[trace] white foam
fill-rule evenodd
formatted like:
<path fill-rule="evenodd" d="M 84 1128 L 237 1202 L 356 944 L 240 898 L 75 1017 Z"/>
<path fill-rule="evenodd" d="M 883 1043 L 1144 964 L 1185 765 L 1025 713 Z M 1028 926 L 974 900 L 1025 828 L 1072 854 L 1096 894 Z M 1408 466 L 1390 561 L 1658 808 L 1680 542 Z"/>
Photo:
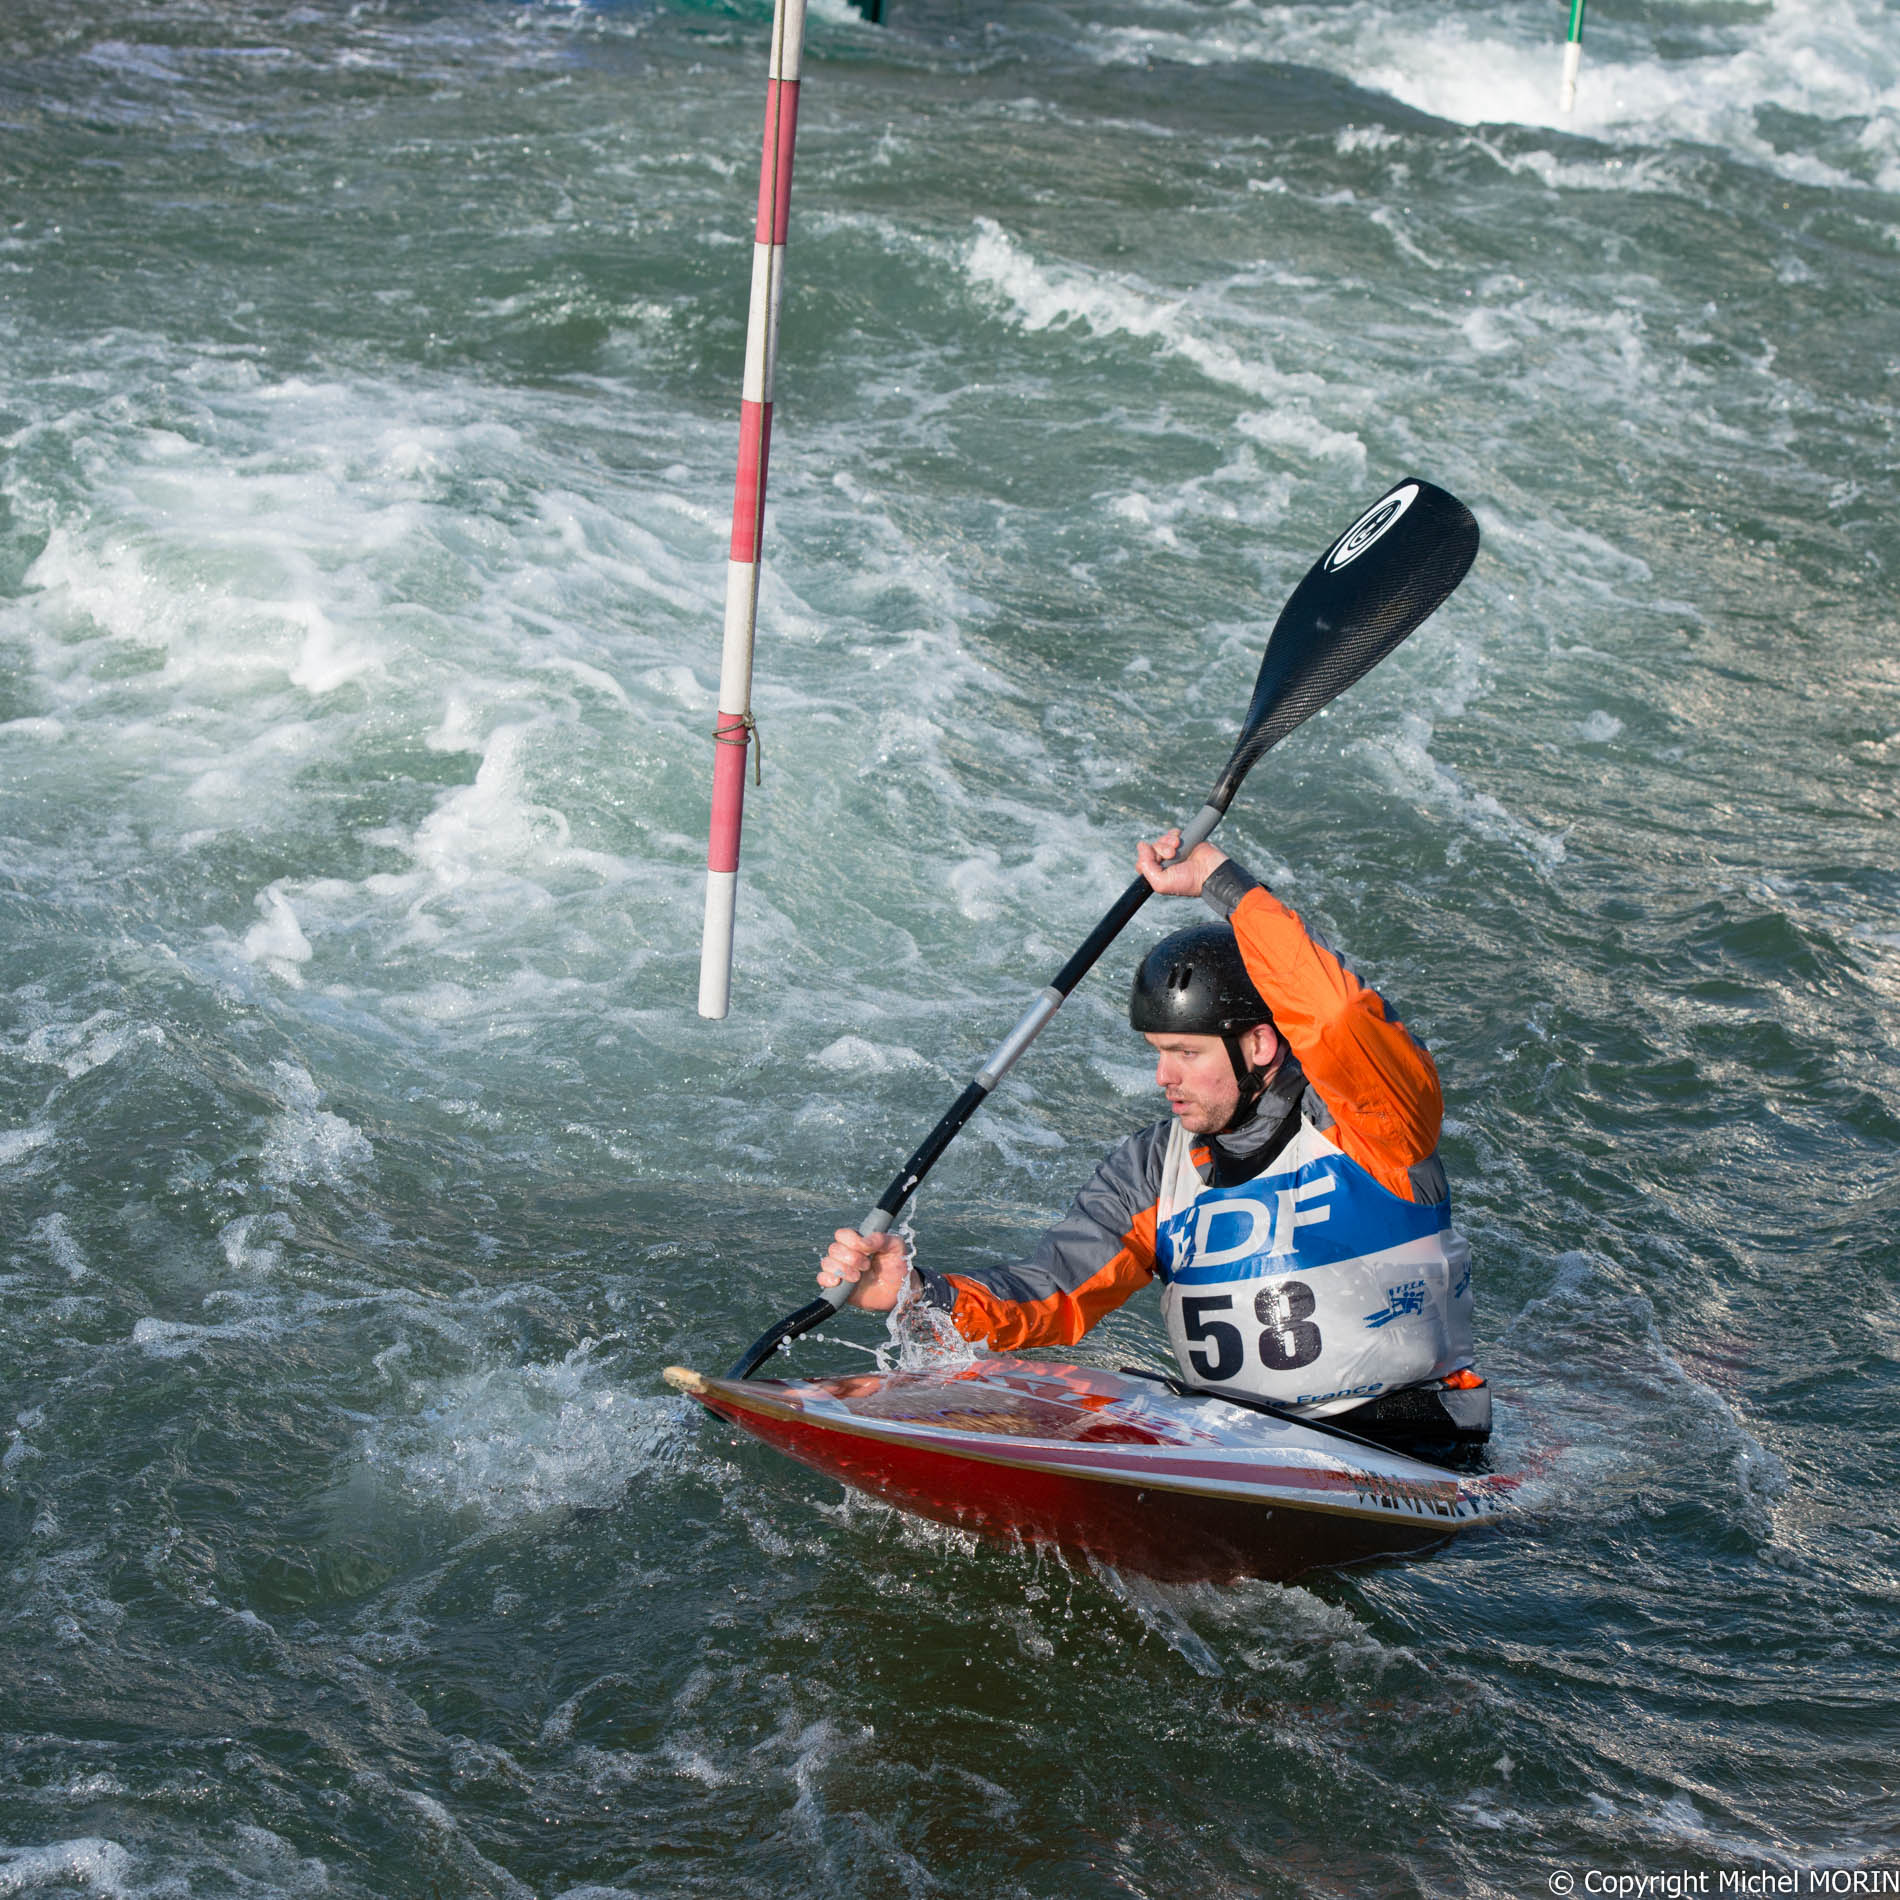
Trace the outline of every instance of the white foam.
<path fill-rule="evenodd" d="M 1236 425 L 1240 432 L 1256 441 L 1275 448 L 1291 448 L 1313 458 L 1339 460 L 1356 473 L 1364 470 L 1367 459 L 1366 445 L 1356 433 L 1335 430 L 1318 421 L 1300 405 L 1286 404 L 1265 412 L 1247 413 L 1237 418 Z"/>
<path fill-rule="evenodd" d="M 1875 0 L 1778 0 L 1751 20 L 1703 23 L 1681 16 L 1590 22 L 1574 111 L 1560 106 L 1561 26 L 1544 8 L 1507 3 L 1480 16 L 1397 8 L 1382 0 L 1351 0 L 1340 6 L 1270 5 L 1263 0 L 1237 0 L 1215 11 L 1156 4 L 1146 24 L 1107 26 L 1086 42 L 1111 61 L 1145 61 L 1158 56 L 1194 64 L 1288 61 L 1318 65 L 1442 119 L 1465 125 L 1516 124 L 1665 149 L 1686 140 L 1724 148 L 1796 182 L 1825 187 L 1900 189 L 1900 61 L 1887 10 Z M 1639 163 L 1552 154 L 1500 161 L 1546 168 L 1552 185 L 1641 190 L 1659 188 L 1656 172 Z M 1800 145 L 1781 150 L 1763 130 L 1763 107 L 1821 121 L 1833 130 L 1832 163 Z M 1390 152 L 1390 136 L 1342 145 L 1340 150 Z"/>
<path fill-rule="evenodd" d="M 44 1217 L 34 1225 L 33 1234 L 47 1249 L 53 1260 L 66 1274 L 70 1281 L 77 1283 L 90 1277 L 90 1272 L 71 1230 L 67 1216 L 62 1212 L 55 1212 Z"/>
<path fill-rule="evenodd" d="M 689 712 L 702 715 L 714 709 L 716 695 L 691 668 L 680 664 L 650 669 L 642 675 L 642 684 Z"/>
<path fill-rule="evenodd" d="M 105 339 L 88 359 L 102 379 L 149 376 L 155 354 L 192 417 L 190 434 L 93 418 L 86 462 L 99 471 L 86 508 L 61 512 L 28 576 L 28 592 L 0 604 L 0 627 L 19 642 L 46 713 L 132 792 L 156 845 L 196 851 L 228 832 L 304 828 L 311 810 L 300 767 L 339 767 L 353 780 L 365 728 L 349 689 L 377 676 L 377 739 L 482 754 L 475 783 L 444 790 L 432 811 L 365 835 L 408 862 L 361 878 L 280 876 L 255 896 L 256 918 L 212 937 L 213 955 L 296 989 L 321 982 L 327 937 L 345 931 L 352 979 L 384 980 L 379 952 L 462 953 L 455 975 L 507 939 L 538 938 L 541 917 L 570 895 L 626 882 L 635 861 L 585 842 L 543 783 L 593 785 L 569 770 L 570 735 L 594 721 L 695 725 L 693 679 L 670 627 L 648 628 L 624 610 L 630 594 L 665 599 L 701 629 L 717 628 L 723 567 L 716 524 L 697 522 L 674 481 L 608 500 L 570 495 L 534 475 L 541 510 L 501 525 L 485 499 L 470 514 L 443 498 L 450 485 L 483 489 L 533 456 L 530 437 L 496 421 L 494 396 L 408 378 L 399 386 L 264 380 L 252 366 L 133 339 Z M 335 1123 L 316 1131 L 280 1129 L 270 1164 L 288 1174 L 333 1174 L 364 1154 Z M 123 1025 L 87 1052 L 56 1028 L 30 1054 L 97 1063 L 123 1047 Z M 452 627 L 410 588 L 422 567 L 441 574 L 456 611 Z M 630 694 L 619 670 L 628 655 L 645 664 L 646 686 Z M 495 981 L 516 1005 L 524 998 L 505 962 Z M 614 800 L 647 822 L 647 799 Z"/>
<path fill-rule="evenodd" d="M 260 963 L 294 987 L 302 987 L 301 966 L 315 954 L 297 919 L 296 914 L 280 880 L 259 893 L 254 901 L 264 920 L 249 930 L 240 945 L 241 954 L 252 962 Z"/>
<path fill-rule="evenodd" d="M 370 1140 L 340 1115 L 319 1108 L 320 1093 L 310 1073 L 295 1064 L 279 1061 L 272 1063 L 272 1073 L 287 1105 L 270 1123 L 260 1160 L 264 1179 L 290 1185 L 326 1185 L 341 1188 L 374 1163 Z"/>
<path fill-rule="evenodd" d="M 1041 915 L 1065 922 L 1098 901 L 1097 892 L 1124 874 L 1130 851 L 1121 839 L 1112 843 L 1083 822 L 1045 816 L 1040 836 L 1027 853 L 1007 862 L 998 848 L 983 844 L 951 864 L 943 878 L 961 915 L 973 923 L 993 923 L 1006 916 Z M 998 800 L 1004 812 L 1012 808 Z"/>
<path fill-rule="evenodd" d="M 415 868 L 407 873 L 377 873 L 340 894 L 346 909 L 359 910 L 364 896 L 401 917 L 394 944 L 426 947 L 441 943 L 460 922 L 483 928 L 492 914 L 517 917 L 554 906 L 558 890 L 578 877 L 591 885 L 624 883 L 632 869 L 624 858 L 574 844 L 570 822 L 562 811 L 532 794 L 534 744 L 553 730 L 553 721 L 502 723 L 477 742 L 474 713 L 454 702 L 430 742 L 438 750 L 480 750 L 482 761 L 473 783 L 445 795 L 412 833 L 388 828 L 378 839 L 410 855 Z"/>
<path fill-rule="evenodd" d="M 430 751 L 446 753 L 466 752 L 477 753 L 482 751 L 480 714 L 466 694 L 457 688 L 448 693 L 440 725 L 426 735 L 425 743 Z"/>
<path fill-rule="evenodd" d="M 30 1062 L 59 1067 L 71 1080 L 111 1062 L 133 1044 L 162 1045 L 166 1037 L 159 1025 L 134 1023 L 117 1010 L 98 1010 L 77 1024 L 61 1021 L 44 1023 L 35 1028 L 19 1047 L 19 1054 Z"/>
<path fill-rule="evenodd" d="M 1243 443 L 1236 454 L 1206 475 L 1186 478 L 1165 491 L 1139 490 L 1110 499 L 1109 512 L 1142 528 L 1156 545 L 1175 550 L 1191 545 L 1181 530 L 1205 523 L 1246 526 L 1266 539 L 1284 518 L 1296 484 L 1284 470 L 1262 467 L 1253 447 Z M 1267 446 L 1292 447 L 1318 458 L 1334 453 L 1351 462 L 1363 462 L 1363 446 L 1315 421 L 1299 404 L 1289 404 L 1269 414 L 1244 413 L 1236 419 L 1235 430 Z M 1120 760 L 1098 776 L 1097 784 L 1118 783 L 1127 773 Z M 1153 663 L 1140 655 L 1124 670 L 1140 673 Z M 1250 644 L 1256 635 L 1251 628 L 1246 637 Z"/>
<path fill-rule="evenodd" d="M 294 1844 L 264 1827 L 240 1822 L 232 1828 L 238 1859 L 247 1873 L 270 1882 L 277 1892 L 292 1894 L 322 1894 L 330 1888 L 328 1870 L 322 1859 L 300 1855 Z"/>
<path fill-rule="evenodd" d="M 1379 738 L 1356 741 L 1348 750 L 1392 790 L 1443 814 L 1465 830 L 1489 842 L 1508 845 L 1544 868 L 1563 863 L 1567 850 L 1562 836 L 1542 831 L 1511 814 L 1492 794 L 1467 790 L 1459 774 L 1431 755 L 1432 722 L 1419 713 L 1406 713 L 1394 730 Z"/>
<path fill-rule="evenodd" d="M 39 1552 L 10 1570 L 7 1581 L 15 1588 L 13 1621 L 44 1629 L 60 1647 L 110 1649 L 127 1619 L 127 1611 L 100 1579 L 105 1553 L 99 1544 L 54 1546 L 64 1527 L 49 1509 L 43 1509 L 33 1522 L 32 1535 Z"/>
<path fill-rule="evenodd" d="M 506 1522 L 558 1507 L 606 1502 L 627 1483 L 677 1454 L 687 1437 L 683 1401 L 632 1395 L 615 1381 L 590 1339 L 556 1362 L 487 1369 L 450 1380 L 435 1390 L 416 1418 L 375 1427 L 362 1442 L 365 1465 L 388 1473 L 405 1492 L 419 1500 L 452 1510 L 473 1510 L 490 1522 Z"/>
<path fill-rule="evenodd" d="M 1144 1063 L 1120 1062 L 1098 1054 L 1090 1056 L 1090 1065 L 1120 1096 L 1130 1099 L 1144 1099 L 1154 1102 L 1159 1114 L 1160 1098 L 1155 1083 L 1153 1065 Z"/>
<path fill-rule="evenodd" d="M 136 1322 L 130 1335 L 132 1343 L 152 1358 L 167 1360 L 179 1359 L 210 1343 L 234 1341 L 258 1342 L 274 1337 L 281 1331 L 280 1322 L 261 1316 L 215 1325 L 170 1321 L 147 1315 Z"/>
<path fill-rule="evenodd" d="M 1467 1826 L 1494 1833 L 1510 1833 L 1520 1836 L 1535 1832 L 1535 1824 L 1529 1816 L 1512 1808 L 1498 1805 L 1493 1791 L 1479 1788 L 1452 1806 L 1452 1811 Z"/>
<path fill-rule="evenodd" d="M 322 514 L 295 508 L 298 499 L 284 479 L 255 468 L 200 467 L 167 471 L 177 495 L 159 494 L 159 507 L 174 499 L 190 519 L 194 542 L 189 552 L 169 547 L 159 525 L 97 545 L 64 526 L 55 528 L 26 575 L 40 613 L 166 654 L 166 682 L 179 685 L 214 667 L 228 684 L 259 683 L 273 673 L 319 698 L 383 664 L 380 652 L 362 636 L 343 631 L 320 600 L 337 589 L 313 558 L 327 538 Z M 358 610 L 371 611 L 374 595 L 359 589 L 352 596 Z M 208 570 L 224 583 L 211 591 L 202 584 Z M 198 567 L 195 587 L 180 562 Z M 263 505 L 272 499 L 286 505 L 282 514 Z"/>
<path fill-rule="evenodd" d="M 293 1230 L 288 1215 L 279 1213 L 242 1215 L 226 1224 L 219 1232 L 218 1239 L 227 1263 L 233 1271 L 254 1275 L 274 1273 L 281 1264 L 282 1250 L 280 1241 L 289 1237 Z M 260 1241 L 260 1235 L 270 1235 L 270 1239 Z"/>
<path fill-rule="evenodd" d="M 41 1846 L 17 1847 L 0 1846 L 0 1896 L 13 1896 L 60 1887 L 72 1887 L 103 1896 L 131 1896 L 132 1859 L 125 1847 L 102 1837 L 85 1837 Z"/>
<path fill-rule="evenodd" d="M 14 1167 L 26 1162 L 40 1149 L 55 1139 L 54 1129 L 41 1124 L 24 1128 L 0 1130 L 0 1168 Z"/>
<path fill-rule="evenodd" d="M 838 1038 L 810 1057 L 816 1065 L 842 1073 L 858 1072 L 880 1074 L 902 1069 L 931 1065 L 915 1051 L 903 1045 L 881 1045 L 856 1035 L 847 1035 Z"/>
<path fill-rule="evenodd" d="M 1192 297 L 1167 298 L 1139 285 L 1070 267 L 1039 264 L 991 218 L 976 219 L 977 234 L 963 261 L 969 281 L 1007 303 L 1025 329 L 1036 332 L 1079 321 L 1097 338 L 1118 335 L 1155 342 L 1209 377 L 1258 399 L 1279 401 L 1290 395 L 1319 393 L 1325 386 L 1317 376 L 1279 373 L 1262 346 L 1247 358 L 1183 319 Z"/>

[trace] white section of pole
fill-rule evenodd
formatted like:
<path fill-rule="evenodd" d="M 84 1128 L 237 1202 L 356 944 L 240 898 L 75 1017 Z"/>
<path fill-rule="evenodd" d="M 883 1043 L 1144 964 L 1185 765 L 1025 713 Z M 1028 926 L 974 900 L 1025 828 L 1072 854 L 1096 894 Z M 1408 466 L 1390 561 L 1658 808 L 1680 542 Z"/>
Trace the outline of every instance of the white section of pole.
<path fill-rule="evenodd" d="M 775 11 L 771 78 L 796 82 L 801 76 L 802 53 L 806 16 L 806 0 L 780 0 Z"/>
<path fill-rule="evenodd" d="M 1581 39 L 1567 40 L 1565 45 L 1560 100 L 1561 111 L 1568 114 L 1574 110 L 1578 77 L 1580 69 L 1582 46 Z"/>
<path fill-rule="evenodd" d="M 754 246 L 754 266 L 751 285 L 747 344 L 742 385 L 743 401 L 770 403 L 783 284 L 783 246 L 759 243 Z"/>
<path fill-rule="evenodd" d="M 736 908 L 737 872 L 707 872 L 698 1009 L 700 1017 L 722 1020 L 729 1012 L 733 931 Z"/>
<path fill-rule="evenodd" d="M 749 709 L 760 566 L 758 562 L 730 561 L 728 567 L 721 669 L 718 703 L 721 708 Z"/>

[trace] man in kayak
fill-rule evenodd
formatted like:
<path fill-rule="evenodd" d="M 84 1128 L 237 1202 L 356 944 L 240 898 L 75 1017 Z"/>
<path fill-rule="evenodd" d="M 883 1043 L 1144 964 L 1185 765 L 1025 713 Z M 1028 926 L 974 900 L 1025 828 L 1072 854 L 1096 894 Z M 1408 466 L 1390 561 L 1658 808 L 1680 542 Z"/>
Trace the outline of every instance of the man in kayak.
<path fill-rule="evenodd" d="M 1488 1397 L 1472 1366 L 1469 1248 L 1450 1223 L 1448 1183 L 1437 1153 L 1443 1101 L 1433 1060 L 1373 992 L 1254 877 L 1208 842 L 1171 864 L 1179 833 L 1138 846 L 1137 866 L 1157 893 L 1202 898 L 1222 921 L 1175 933 L 1151 950 L 1134 979 L 1130 1020 L 1152 1045 L 1171 1116 L 1120 1143 L 1024 1265 L 935 1274 L 914 1267 L 901 1237 L 839 1230 L 819 1269 L 820 1285 L 854 1282 L 850 1304 L 888 1311 L 912 1283 L 969 1338 L 999 1350 L 1072 1343 L 1155 1276 L 1163 1281 L 1163 1314 L 1176 1357 L 1192 1384 L 1268 1400 L 1313 1416 L 1355 1413 L 1351 1422 L 1449 1426 L 1467 1443 L 1488 1432 Z"/>

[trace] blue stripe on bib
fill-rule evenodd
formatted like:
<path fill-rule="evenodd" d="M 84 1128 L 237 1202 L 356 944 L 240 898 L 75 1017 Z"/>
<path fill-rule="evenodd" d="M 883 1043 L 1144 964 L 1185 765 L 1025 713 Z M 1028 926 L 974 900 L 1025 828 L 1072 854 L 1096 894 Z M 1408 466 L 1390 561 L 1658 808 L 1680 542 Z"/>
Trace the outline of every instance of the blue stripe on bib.
<path fill-rule="evenodd" d="M 1270 1174 L 1226 1189 L 1204 1188 L 1195 1201 L 1156 1230 L 1156 1264 L 1164 1283 L 1216 1284 L 1302 1271 L 1368 1255 L 1449 1230 L 1451 1218 L 1449 1203 L 1418 1204 L 1395 1196 L 1348 1156 L 1335 1153 L 1321 1156 L 1290 1171 Z"/>

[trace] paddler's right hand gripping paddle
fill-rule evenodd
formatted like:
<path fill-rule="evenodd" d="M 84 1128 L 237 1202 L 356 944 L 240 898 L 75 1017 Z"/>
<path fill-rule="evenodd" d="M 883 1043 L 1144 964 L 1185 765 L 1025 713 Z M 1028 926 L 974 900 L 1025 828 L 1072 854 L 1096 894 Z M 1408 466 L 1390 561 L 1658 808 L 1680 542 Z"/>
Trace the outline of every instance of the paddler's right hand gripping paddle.
<path fill-rule="evenodd" d="M 1397 484 L 1355 520 L 1308 572 L 1286 604 L 1269 639 L 1241 736 L 1201 810 L 1184 829 L 1178 855 L 1184 855 L 1213 833 L 1252 767 L 1270 748 L 1351 686 L 1423 623 L 1462 581 L 1478 552 L 1479 530 L 1471 512 L 1447 491 L 1410 477 Z M 965 1123 L 1059 1009 L 1075 987 L 1152 894 L 1146 879 L 1136 878 L 1029 1008 L 900 1171 L 858 1230 L 866 1236 L 885 1232 Z M 729 1377 L 747 1379 L 783 1345 L 812 1329 L 844 1307 L 852 1287 L 842 1281 L 766 1331 L 735 1363 Z"/>

